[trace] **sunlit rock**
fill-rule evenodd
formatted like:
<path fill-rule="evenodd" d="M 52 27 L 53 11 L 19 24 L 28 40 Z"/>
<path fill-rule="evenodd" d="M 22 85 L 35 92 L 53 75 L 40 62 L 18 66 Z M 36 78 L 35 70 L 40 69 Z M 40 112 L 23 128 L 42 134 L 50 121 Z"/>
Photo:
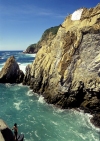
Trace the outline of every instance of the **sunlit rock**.
<path fill-rule="evenodd" d="M 63 108 L 74 107 L 82 107 L 87 110 L 90 111 L 100 112 L 100 56 L 100 5 L 99 3 L 96 7 L 88 9 L 86 8 L 79 9 L 77 12 L 72 14 L 67 17 L 60 27 L 55 38 L 48 44 L 48 43 L 44 44 L 40 50 L 39 50 L 35 59 L 33 63 L 27 67 L 27 72 L 24 78 L 24 84 L 28 84 L 33 90 L 35 92 L 42 94 L 48 103 L 52 103 L 59 106 Z"/>

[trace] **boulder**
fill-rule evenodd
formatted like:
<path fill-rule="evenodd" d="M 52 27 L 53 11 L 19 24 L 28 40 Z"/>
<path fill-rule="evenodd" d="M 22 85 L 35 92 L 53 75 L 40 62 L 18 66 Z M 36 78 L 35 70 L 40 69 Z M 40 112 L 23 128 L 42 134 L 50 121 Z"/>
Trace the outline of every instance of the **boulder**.
<path fill-rule="evenodd" d="M 0 141 L 14 141 L 14 137 L 12 131 L 10 129 L 2 119 L 0 119 Z"/>
<path fill-rule="evenodd" d="M 4 66 L 0 72 L 0 83 L 21 83 L 22 82 L 24 77 L 24 73 L 20 70 L 19 66 L 16 61 L 14 57 L 15 56 L 10 56 L 12 57 L 8 58 Z"/>

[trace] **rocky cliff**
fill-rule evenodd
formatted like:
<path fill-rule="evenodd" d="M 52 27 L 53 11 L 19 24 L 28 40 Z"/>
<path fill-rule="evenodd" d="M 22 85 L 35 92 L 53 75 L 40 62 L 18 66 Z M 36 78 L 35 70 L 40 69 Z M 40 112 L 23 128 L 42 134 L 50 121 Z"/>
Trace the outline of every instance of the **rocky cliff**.
<path fill-rule="evenodd" d="M 42 47 L 38 52 L 35 60 L 32 64 L 27 66 L 27 70 L 26 74 L 24 78 L 23 84 L 28 84 L 33 90 L 35 92 L 42 94 L 48 103 L 51 103 L 59 106 L 63 108 L 76 107 L 81 107 L 87 110 L 98 113 L 100 112 L 100 5 L 99 3 L 96 7 L 88 9 L 86 8 L 82 8 L 77 10 L 72 14 L 67 17 L 60 27 L 57 33 L 57 34 L 50 43 L 45 43 Z"/>
<path fill-rule="evenodd" d="M 32 54 L 33 53 L 37 53 L 39 49 L 43 46 L 48 43 L 48 44 L 51 43 L 51 39 L 52 41 L 54 37 L 55 37 L 60 26 L 54 26 L 56 27 L 47 28 L 49 29 L 45 30 L 41 38 L 36 44 L 32 44 L 29 46 L 27 48 L 23 53 L 27 53 Z"/>
<path fill-rule="evenodd" d="M 19 69 L 19 66 L 16 61 L 14 57 L 15 56 L 10 56 L 12 57 L 8 58 L 4 66 L 0 72 L 0 83 L 21 83 L 22 82 L 24 77 L 24 73 Z"/>

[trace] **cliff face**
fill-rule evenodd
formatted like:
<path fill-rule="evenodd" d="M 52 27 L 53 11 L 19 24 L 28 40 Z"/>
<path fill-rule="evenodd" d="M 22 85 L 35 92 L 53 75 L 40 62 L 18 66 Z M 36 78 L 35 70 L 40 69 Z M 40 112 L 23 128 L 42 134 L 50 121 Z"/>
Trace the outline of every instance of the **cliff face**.
<path fill-rule="evenodd" d="M 22 82 L 24 77 L 24 73 L 19 69 L 19 66 L 15 60 L 14 56 L 10 56 L 12 57 L 8 58 L 4 66 L 0 72 L 0 83 L 21 83 Z"/>
<path fill-rule="evenodd" d="M 46 44 L 50 44 L 51 43 L 51 39 L 52 41 L 55 36 L 56 36 L 59 26 L 54 26 L 56 27 L 52 27 L 44 31 L 44 32 L 41 38 L 36 44 L 32 44 L 28 47 L 27 48 L 24 52 L 25 53 L 30 53 L 28 54 L 37 53 L 40 48 Z"/>
<path fill-rule="evenodd" d="M 73 14 L 68 16 L 62 24 L 59 29 L 56 36 L 54 37 L 52 41 L 45 43 L 42 47 L 38 52 L 35 60 L 32 64 L 27 66 L 27 70 L 26 74 L 24 78 L 23 84 L 28 84 L 34 91 L 43 95 L 47 101 L 47 102 L 52 103 L 64 108 L 73 107 L 84 107 L 85 109 L 89 109 L 98 112 L 100 112 L 100 4 L 95 7 L 90 9 L 83 8 L 76 11 Z"/>

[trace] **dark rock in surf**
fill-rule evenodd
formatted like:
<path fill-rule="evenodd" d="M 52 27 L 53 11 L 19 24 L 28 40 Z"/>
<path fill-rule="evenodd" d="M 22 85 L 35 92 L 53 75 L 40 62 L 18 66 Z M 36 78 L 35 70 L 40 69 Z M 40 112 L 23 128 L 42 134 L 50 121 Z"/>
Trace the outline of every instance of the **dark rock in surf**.
<path fill-rule="evenodd" d="M 100 114 L 94 114 L 93 119 L 92 117 L 91 121 L 95 126 L 100 128 Z"/>

